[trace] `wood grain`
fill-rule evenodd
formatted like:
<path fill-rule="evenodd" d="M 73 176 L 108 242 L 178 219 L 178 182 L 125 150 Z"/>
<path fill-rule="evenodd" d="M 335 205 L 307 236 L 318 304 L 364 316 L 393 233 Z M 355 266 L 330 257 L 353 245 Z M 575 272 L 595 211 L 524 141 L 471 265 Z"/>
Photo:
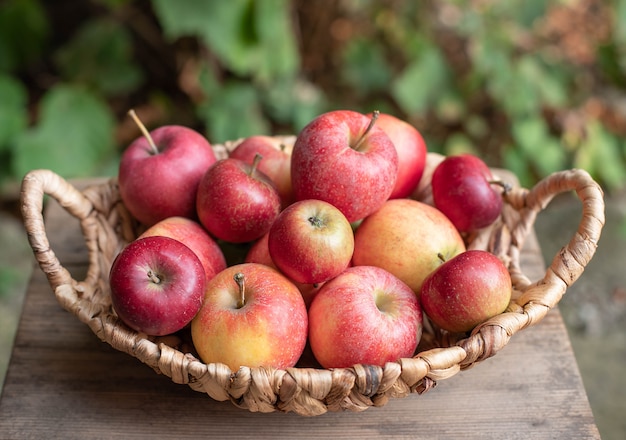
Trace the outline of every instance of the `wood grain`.
<path fill-rule="evenodd" d="M 439 384 L 427 393 L 394 400 L 381 408 L 371 408 L 361 413 L 332 413 L 310 418 L 281 413 L 257 414 L 238 409 L 228 402 L 219 402 L 159 375 L 135 359 L 99 341 L 88 328 L 59 306 L 42 272 L 37 267 L 30 282 L 0 404 L 0 439 L 45 438 L 49 439 L 166 438 L 318 438 L 322 437 L 344 438 L 535 439 L 559 438 L 576 439 L 600 439 L 559 309 L 552 310 L 542 322 L 515 335 L 507 346 L 494 357 Z M 53 201 L 46 213 L 46 223 L 52 246 L 61 261 L 78 280 L 84 277 L 86 256 L 78 227 Z M 536 239 L 531 235 L 524 250 L 522 266 L 532 279 L 541 277 L 544 267 Z"/>

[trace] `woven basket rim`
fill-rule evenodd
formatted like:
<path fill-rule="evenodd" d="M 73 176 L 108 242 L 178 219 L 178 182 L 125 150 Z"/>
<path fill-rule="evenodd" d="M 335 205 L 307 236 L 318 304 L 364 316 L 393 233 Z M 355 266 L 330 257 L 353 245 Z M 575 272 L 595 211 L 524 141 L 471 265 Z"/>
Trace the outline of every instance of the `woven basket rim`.
<path fill-rule="evenodd" d="M 530 189 L 515 186 L 504 194 L 505 208 L 499 221 L 468 239 L 468 249 L 478 248 L 489 250 L 507 264 L 516 293 L 507 311 L 478 326 L 468 335 L 450 335 L 438 331 L 437 339 L 440 346 L 416 353 L 414 357 L 387 363 L 383 366 L 357 365 L 349 368 L 327 369 L 309 367 L 284 369 L 243 367 L 236 372 L 221 364 L 206 364 L 188 352 L 179 350 L 171 337 L 155 338 L 130 330 L 116 317 L 108 300 L 108 271 L 114 258 L 124 245 L 136 237 L 136 224 L 121 202 L 116 177 L 80 191 L 53 171 L 43 169 L 30 171 L 23 179 L 21 195 L 23 218 L 29 241 L 38 263 L 61 306 L 84 322 L 102 341 L 136 358 L 177 383 L 184 384 L 219 401 L 231 401 L 234 405 L 252 411 L 270 412 L 279 411 L 311 416 L 331 411 L 361 411 L 373 406 L 382 406 L 393 398 L 402 398 L 414 393 L 421 394 L 435 386 L 438 381 L 446 379 L 494 355 L 505 346 L 515 333 L 539 322 L 560 300 L 569 286 L 577 280 L 595 253 L 605 219 L 602 189 L 585 170 L 575 169 L 553 173 Z M 531 231 L 536 217 L 556 195 L 574 190 L 582 204 L 582 216 L 578 229 L 556 255 L 541 279 L 533 282 L 521 272 L 519 258 L 525 239 Z M 59 202 L 68 213 L 79 220 L 89 255 L 89 266 L 85 280 L 75 280 L 59 261 L 50 247 L 43 221 L 43 195 L 50 195 Z M 241 140 L 212 146 L 218 158 L 224 158 Z M 294 136 L 281 136 L 285 142 L 293 142 Z"/>

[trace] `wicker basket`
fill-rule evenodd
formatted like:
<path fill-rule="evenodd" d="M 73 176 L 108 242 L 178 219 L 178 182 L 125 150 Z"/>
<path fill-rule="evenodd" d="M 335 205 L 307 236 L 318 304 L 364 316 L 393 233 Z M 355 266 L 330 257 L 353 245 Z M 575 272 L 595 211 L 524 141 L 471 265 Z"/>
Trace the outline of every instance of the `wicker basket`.
<path fill-rule="evenodd" d="M 467 239 L 468 248 L 488 249 L 502 259 L 509 268 L 514 286 L 514 296 L 507 311 L 475 328 L 469 335 L 450 335 L 426 324 L 421 344 L 415 356 L 380 366 L 358 365 L 348 368 L 327 370 L 303 361 L 297 367 L 285 369 L 243 367 L 236 372 L 221 364 L 204 364 L 193 353 L 193 348 L 183 336 L 176 335 L 158 338 L 132 331 L 119 320 L 112 309 L 108 283 L 108 274 L 113 260 L 122 247 L 139 234 L 138 225 L 121 203 L 116 179 L 80 191 L 50 170 L 34 170 L 24 177 L 21 195 L 23 218 L 32 249 L 60 304 L 84 323 L 101 339 L 116 349 L 127 353 L 179 384 L 184 384 L 219 401 L 230 401 L 238 407 L 255 412 L 293 412 L 308 416 L 320 415 L 328 411 L 361 411 L 373 406 L 382 406 L 389 400 L 427 391 L 437 383 L 492 356 L 505 346 L 515 333 L 542 320 L 546 313 L 557 304 L 567 289 L 581 274 L 595 252 L 604 220 L 603 190 L 584 170 L 570 170 L 552 174 L 530 190 L 514 187 L 506 192 L 503 213 L 494 225 Z M 557 254 L 542 279 L 532 282 L 520 270 L 520 251 L 537 215 L 555 195 L 574 190 L 582 203 L 582 217 L 578 229 L 570 240 Z M 79 220 L 89 254 L 89 265 L 86 278 L 81 281 L 73 279 L 50 248 L 42 215 L 43 199 L 46 194 L 57 200 L 71 215 Z M 214 147 L 218 157 L 225 157 L 236 142 Z"/>

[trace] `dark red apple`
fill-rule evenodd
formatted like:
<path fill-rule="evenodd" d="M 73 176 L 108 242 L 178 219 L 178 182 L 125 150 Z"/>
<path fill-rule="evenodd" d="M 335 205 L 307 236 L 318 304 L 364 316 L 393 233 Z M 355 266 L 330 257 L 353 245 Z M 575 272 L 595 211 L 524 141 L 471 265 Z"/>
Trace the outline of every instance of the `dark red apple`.
<path fill-rule="evenodd" d="M 190 323 L 201 307 L 206 280 L 204 269 L 196 254 L 188 247 L 179 241 L 165 236 L 153 236 L 138 239 L 128 244 L 116 257 L 111 268 L 109 278 L 113 308 L 121 320 L 134 330 L 150 335 L 159 336 L 170 334 L 180 330 Z"/>
<path fill-rule="evenodd" d="M 377 210 L 390 196 L 396 183 L 398 171 L 398 155 L 392 142 L 382 129 L 376 125 L 376 117 L 369 118 L 363 114 L 347 110 L 338 110 L 322 114 L 309 123 L 298 135 L 292 153 L 291 169 L 293 189 L 297 200 L 316 199 L 323 200 L 335 206 L 345 215 L 349 222 L 360 220 Z"/>
<path fill-rule="evenodd" d="M 211 167 L 201 179 L 197 194 L 197 211 L 201 224 L 214 236 L 229 243 L 242 243 L 254 241 L 268 232 L 270 227 L 281 210 L 281 199 L 271 179 L 256 168 L 262 156 L 258 156 L 254 163 L 250 164 L 238 159 L 230 158 L 220 160 Z"/>
<path fill-rule="evenodd" d="M 501 212 L 503 204 L 501 191 L 503 187 L 494 184 L 494 178 L 489 168 L 480 158 L 470 154 L 463 154 L 447 157 L 436 167 L 433 173 L 431 182 L 433 202 L 436 208 L 443 212 L 451 221 L 460 232 L 469 232 L 489 226 L 497 219 Z"/>
<path fill-rule="evenodd" d="M 168 217 L 178 216 L 196 218 L 195 202 L 197 189 L 201 178 L 209 167 L 216 162 L 216 157 L 207 139 L 197 132 L 187 127 L 172 125 L 160 127 L 149 133 L 131 110 L 131 114 L 145 134 L 127 147 L 120 160 L 118 176 L 120 195 L 126 207 L 137 220 L 148 226 Z"/>
<path fill-rule="evenodd" d="M 512 293 L 512 284 L 510 275 L 506 267 L 495 255 L 483 250 L 468 250 L 445 262 L 431 273 L 424 282 L 421 289 L 420 300 L 424 311 L 431 321 L 443 329 L 452 332 L 466 332 L 471 330 L 479 324 L 505 311 L 509 304 Z"/>

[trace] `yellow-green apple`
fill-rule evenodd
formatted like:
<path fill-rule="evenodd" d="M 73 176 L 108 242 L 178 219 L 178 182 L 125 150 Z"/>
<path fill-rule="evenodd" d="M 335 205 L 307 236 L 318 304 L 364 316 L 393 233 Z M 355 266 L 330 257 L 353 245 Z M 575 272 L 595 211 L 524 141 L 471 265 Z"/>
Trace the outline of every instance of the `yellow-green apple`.
<path fill-rule="evenodd" d="M 201 359 L 206 363 L 223 363 L 236 372 L 241 366 L 285 368 L 294 366 L 302 354 L 306 344 L 308 325 L 307 311 L 301 295 L 296 286 L 282 274 L 267 265 L 251 263 L 244 263 L 229 267 L 215 276 L 206 287 L 203 305 L 191 325 L 192 341 Z"/>
<path fill-rule="evenodd" d="M 278 268 L 274 263 L 269 253 L 268 241 L 269 233 L 267 233 L 251 245 L 244 259 L 244 263 L 254 263 L 263 264 L 278 270 Z M 308 308 L 312 300 L 323 283 L 310 284 L 300 283 L 292 280 L 300 291 L 307 307 Z"/>
<path fill-rule="evenodd" d="M 389 197 L 395 185 L 398 171 L 398 155 L 392 142 L 382 129 L 376 125 L 376 117 L 369 118 L 362 113 L 346 110 L 338 110 L 321 114 L 301 130 L 296 139 L 292 154 L 291 168 L 293 189 L 297 200 L 314 199 L 323 200 L 334 205 L 345 215 L 349 222 L 360 220 L 378 209 Z"/>
<path fill-rule="evenodd" d="M 200 181 L 197 194 L 197 211 L 201 224 L 214 236 L 229 243 L 242 243 L 254 241 L 266 233 L 281 210 L 281 200 L 274 184 L 269 177 L 257 169 L 257 165 L 262 158 L 259 154 L 252 165 L 238 159 L 230 158 L 222 159 L 209 168 Z"/>
<path fill-rule="evenodd" d="M 163 236 L 152 236 L 134 240 L 121 250 L 113 262 L 109 276 L 112 305 L 119 318 L 131 328 L 149 335 L 160 336 L 170 334 L 182 329 L 189 324 L 201 307 L 203 298 L 206 279 L 202 264 L 194 252 L 184 244 L 172 238 Z"/>
<path fill-rule="evenodd" d="M 299 283 L 310 284 L 322 283 L 336 276 L 349 266 L 354 248 L 354 235 L 351 225 L 339 209 L 327 202 L 320 200 L 310 199 L 296 202 L 284 209 L 278 216 L 270 228 L 268 238 L 268 247 L 271 258 L 275 265 L 289 278 Z"/>
<path fill-rule="evenodd" d="M 440 255 L 448 259 L 466 250 L 462 237 L 447 217 L 434 207 L 411 199 L 394 199 L 386 202 L 378 211 L 364 219 L 355 232 L 355 246 L 352 265 L 369 265 L 381 267 L 392 273 L 411 287 L 418 296 L 423 281 L 431 272 L 441 264 Z"/>
<path fill-rule="evenodd" d="M 292 203 L 295 199 L 292 188 L 291 177 L 291 153 L 293 149 L 293 140 L 287 143 L 284 138 L 261 135 L 255 135 L 246 138 L 234 148 L 228 157 L 239 159 L 252 164 L 256 155 L 259 154 L 264 158 L 258 165 L 258 169 L 272 179 L 281 198 L 283 208 Z"/>
<path fill-rule="evenodd" d="M 495 180 L 488 166 L 479 158 L 471 154 L 462 154 L 446 157 L 433 172 L 431 185 L 434 205 L 448 217 L 460 232 L 471 232 L 488 226 L 494 222 L 501 213 L 503 202 L 501 191 L 503 187 L 495 185 Z"/>
<path fill-rule="evenodd" d="M 356 364 L 382 365 L 414 354 L 422 334 L 422 311 L 418 300 L 412 289 L 396 277 L 383 269 L 372 266 L 357 266 L 348 269 L 338 276 L 324 285 L 313 300 L 309 309 L 309 340 L 312 351 L 317 361 L 325 368 L 336 368 L 349 367 Z"/>
<path fill-rule="evenodd" d="M 398 156 L 398 174 L 395 186 L 389 198 L 391 199 L 400 198 L 406 198 L 410 196 L 416 188 L 420 180 L 424 170 L 427 151 L 427 146 L 421 134 L 414 126 L 403 120 L 393 115 L 381 112 L 376 123 L 389 137 L 392 141 L 396 149 Z"/>
<path fill-rule="evenodd" d="M 140 222 L 149 226 L 167 217 L 178 216 L 196 218 L 196 193 L 200 180 L 208 168 L 217 161 L 209 141 L 199 133 L 187 127 L 174 125 L 161 126 L 150 132 L 143 126 L 132 110 L 131 115 L 135 118 L 144 135 L 138 138 L 127 147 L 120 158 L 118 177 L 120 196 L 129 212 Z"/>
<path fill-rule="evenodd" d="M 223 252 L 217 243 L 210 235 L 197 221 L 184 217 L 169 217 L 158 222 L 143 232 L 139 238 L 150 236 L 166 236 L 177 240 L 185 244 L 196 254 L 203 266 L 206 276 L 207 283 L 216 274 L 226 268 L 227 264 Z"/>
<path fill-rule="evenodd" d="M 422 286 L 420 298 L 425 313 L 432 322 L 441 328 L 450 332 L 468 332 L 478 325 L 495 316 L 505 311 L 511 301 L 512 289 L 511 277 L 505 265 L 494 255 L 484 250 L 468 250 L 444 263 L 427 277 Z"/>

